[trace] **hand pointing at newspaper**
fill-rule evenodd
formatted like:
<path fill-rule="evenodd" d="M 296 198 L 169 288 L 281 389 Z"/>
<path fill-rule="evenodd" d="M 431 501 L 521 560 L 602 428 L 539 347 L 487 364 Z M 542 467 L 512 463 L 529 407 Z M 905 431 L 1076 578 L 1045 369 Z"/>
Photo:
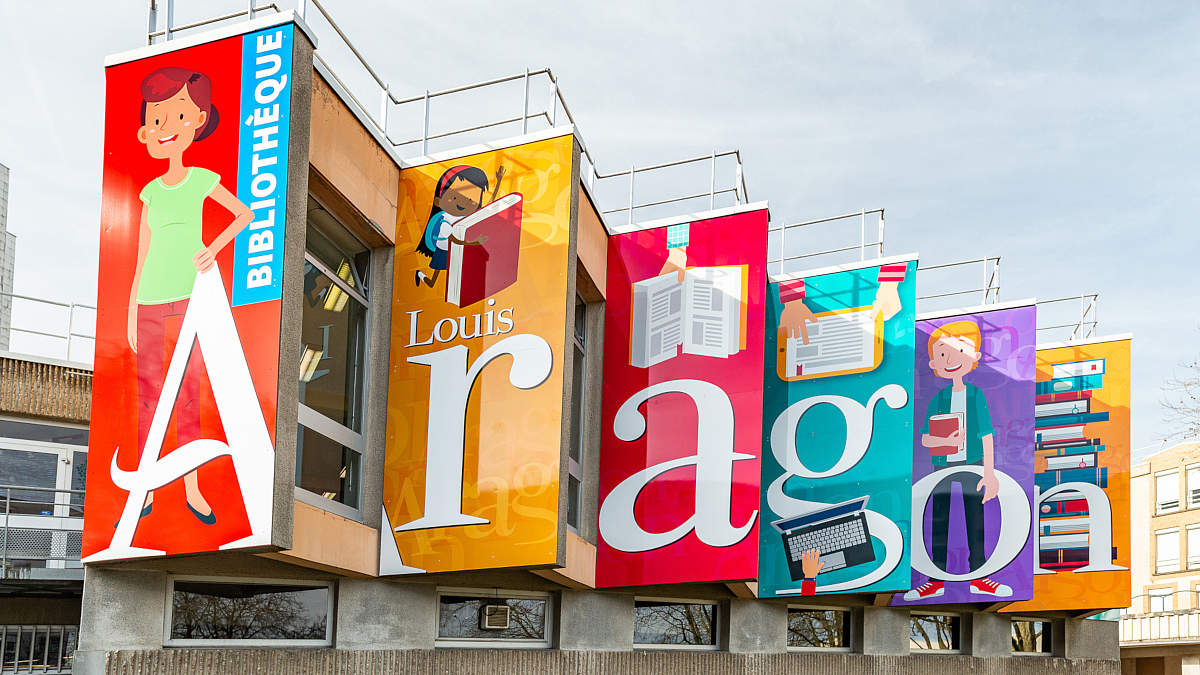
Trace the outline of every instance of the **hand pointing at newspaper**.
<path fill-rule="evenodd" d="M 673 272 L 678 272 L 678 281 L 683 282 L 687 263 L 686 248 L 682 247 L 668 248 L 668 255 L 660 274 L 661 275 L 667 274 Z"/>
<path fill-rule="evenodd" d="M 808 323 L 816 323 L 818 319 L 809 307 L 805 305 L 803 301 L 797 300 L 784 304 L 780 317 L 780 340 L 799 337 L 805 345 L 809 344 Z"/>

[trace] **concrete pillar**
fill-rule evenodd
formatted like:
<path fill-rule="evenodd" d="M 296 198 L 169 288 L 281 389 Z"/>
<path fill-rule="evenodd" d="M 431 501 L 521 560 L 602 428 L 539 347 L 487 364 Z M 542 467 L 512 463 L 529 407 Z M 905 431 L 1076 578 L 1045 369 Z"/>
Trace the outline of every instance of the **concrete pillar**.
<path fill-rule="evenodd" d="M 970 615 L 969 638 L 969 643 L 964 645 L 965 651 L 975 657 L 1008 657 L 1011 652 L 1011 620 L 1009 616 L 996 613 L 975 613 Z"/>
<path fill-rule="evenodd" d="M 162 572 L 129 570 L 89 566 L 85 568 L 81 608 L 79 643 L 74 660 L 73 671 L 78 675 L 101 675 L 104 671 L 105 653 L 109 651 L 128 650 L 161 649 L 163 645 L 166 599 L 166 574 Z"/>
<path fill-rule="evenodd" d="M 1119 635 L 1119 622 L 1115 621 L 1076 619 L 1069 619 L 1064 622 L 1062 656 L 1069 658 L 1080 658 L 1118 660 L 1120 656 Z"/>
<path fill-rule="evenodd" d="M 398 583 L 381 579 L 361 579 L 343 578 L 338 583 L 335 641 L 335 649 L 356 650 L 433 649 L 436 636 L 437 599 L 436 586 L 430 584 Z"/>
<path fill-rule="evenodd" d="M 591 591 L 561 590 L 558 624 L 558 645 L 561 650 L 629 651 L 633 649 L 633 628 L 634 599 L 632 595 Z"/>
<path fill-rule="evenodd" d="M 870 606 L 862 609 L 862 627 L 859 632 L 862 653 L 868 655 L 905 655 L 909 654 L 910 636 L 910 615 L 908 609 Z"/>
<path fill-rule="evenodd" d="M 756 599 L 746 599 L 736 598 L 729 601 L 728 626 L 726 645 L 728 651 L 732 653 L 781 653 L 787 651 L 787 606 L 783 604 L 764 602 Z"/>

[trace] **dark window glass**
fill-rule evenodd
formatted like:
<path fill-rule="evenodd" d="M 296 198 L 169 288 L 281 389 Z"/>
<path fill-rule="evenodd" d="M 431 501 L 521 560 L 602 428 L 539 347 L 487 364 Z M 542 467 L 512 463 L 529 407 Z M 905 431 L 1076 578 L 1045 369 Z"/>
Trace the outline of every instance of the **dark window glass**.
<path fill-rule="evenodd" d="M 296 485 L 327 499 L 355 508 L 359 506 L 358 484 L 360 457 L 356 451 L 299 424 L 297 443 Z"/>
<path fill-rule="evenodd" d="M 71 482 L 70 489 L 83 491 L 85 489 L 87 465 L 87 452 L 73 452 L 71 463 Z M 70 515 L 74 517 L 82 517 L 83 513 L 84 494 L 72 494 L 70 500 L 71 506 Z"/>
<path fill-rule="evenodd" d="M 503 640 L 545 640 L 546 634 L 547 598 L 507 598 L 442 595 L 439 599 L 439 638 Z M 484 629 L 481 618 L 487 605 L 506 605 L 509 609 L 509 627 L 504 629 Z"/>
<path fill-rule="evenodd" d="M 55 493 L 51 491 L 56 487 L 58 458 L 57 453 L 39 452 L 9 449 L 0 449 L 0 485 L 34 488 L 47 488 L 47 490 L 24 490 L 0 488 L 0 515 L 7 509 L 10 514 L 54 515 Z"/>
<path fill-rule="evenodd" d="M 1016 652 L 1049 654 L 1052 650 L 1052 622 L 1048 621 L 1024 620 L 1012 620 L 1012 651 Z"/>
<path fill-rule="evenodd" d="M 787 641 L 789 647 L 836 648 L 849 647 L 849 612 L 842 610 L 823 610 L 789 609 Z"/>
<path fill-rule="evenodd" d="M 635 605 L 634 626 L 634 643 L 641 644 L 681 645 L 716 645 L 716 628 L 717 608 L 715 604 L 688 603 L 657 601 L 637 601 Z"/>
<path fill-rule="evenodd" d="M 960 617 L 953 615 L 935 615 L 913 614 L 910 619 L 910 645 L 912 650 L 960 650 Z"/>
<path fill-rule="evenodd" d="M 327 586 L 313 587 L 261 584 L 176 581 L 174 585 L 171 639 L 240 640 L 325 640 L 329 608 L 329 590 Z"/>
<path fill-rule="evenodd" d="M 88 445 L 88 430 L 61 426 L 4 420 L 0 420 L 0 437 L 6 438 L 84 446 Z"/>
<path fill-rule="evenodd" d="M 299 399 L 304 405 L 357 432 L 361 432 L 362 416 L 362 374 L 365 346 L 365 328 L 366 308 L 311 263 L 306 262 L 303 300 L 299 370 Z M 338 274 L 350 278 L 348 267 Z"/>
<path fill-rule="evenodd" d="M 306 233 L 306 249 L 332 270 L 337 271 L 343 262 L 349 263 L 354 281 L 351 285 L 356 288 L 365 288 L 369 261 L 369 250 L 344 228 L 339 221 L 316 202 L 311 199 L 309 203 L 308 225 Z"/>
<path fill-rule="evenodd" d="M 573 475 L 568 477 L 568 510 L 567 521 L 569 525 L 578 529 L 580 524 L 581 481 Z"/>

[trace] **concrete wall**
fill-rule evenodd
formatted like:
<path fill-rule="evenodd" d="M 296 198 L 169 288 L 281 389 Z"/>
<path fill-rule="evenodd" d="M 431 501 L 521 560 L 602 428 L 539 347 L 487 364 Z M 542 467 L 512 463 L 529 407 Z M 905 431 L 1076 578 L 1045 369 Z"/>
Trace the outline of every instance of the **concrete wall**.
<path fill-rule="evenodd" d="M 676 651 L 605 651 L 450 649 L 397 651 L 284 650 L 248 650 L 242 651 L 177 649 L 166 651 L 122 651 L 109 656 L 106 672 L 112 675 L 146 675 L 150 673 L 201 675 L 308 675 L 318 673 L 372 674 L 377 673 L 433 674 L 450 673 L 539 673 L 569 675 L 597 673 L 645 673 L 653 675 L 735 674 L 778 675 L 801 673 L 812 675 L 846 675 L 850 673 L 871 673 L 875 675 L 1031 675 L 1050 672 L 1062 675 L 1119 675 L 1119 661 L 1079 660 L 1033 657 L 991 658 L 951 655 L 879 656 L 833 653 L 741 654 Z"/>
<path fill-rule="evenodd" d="M 90 566 L 85 569 L 84 590 L 82 600 L 79 641 L 74 660 L 74 672 L 80 675 L 98 675 L 105 672 L 106 651 L 155 649 L 160 655 L 170 653 L 161 651 L 164 630 L 167 577 L 166 573 Z"/>

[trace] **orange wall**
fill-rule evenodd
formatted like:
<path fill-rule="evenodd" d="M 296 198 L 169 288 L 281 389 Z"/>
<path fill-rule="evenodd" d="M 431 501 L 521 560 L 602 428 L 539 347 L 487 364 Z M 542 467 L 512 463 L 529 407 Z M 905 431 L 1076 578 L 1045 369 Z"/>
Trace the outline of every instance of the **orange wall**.
<path fill-rule="evenodd" d="M 581 184 L 579 188 L 580 195 L 579 204 L 577 247 L 578 262 L 582 265 L 599 290 L 602 296 L 606 296 L 605 284 L 606 278 L 608 237 L 599 213 Z"/>
<path fill-rule="evenodd" d="M 263 556 L 302 566 L 354 576 L 376 576 L 378 571 L 378 530 L 313 506 L 296 501 L 294 505 L 294 528 L 292 540 L 293 548 L 285 551 L 262 554 Z"/>

